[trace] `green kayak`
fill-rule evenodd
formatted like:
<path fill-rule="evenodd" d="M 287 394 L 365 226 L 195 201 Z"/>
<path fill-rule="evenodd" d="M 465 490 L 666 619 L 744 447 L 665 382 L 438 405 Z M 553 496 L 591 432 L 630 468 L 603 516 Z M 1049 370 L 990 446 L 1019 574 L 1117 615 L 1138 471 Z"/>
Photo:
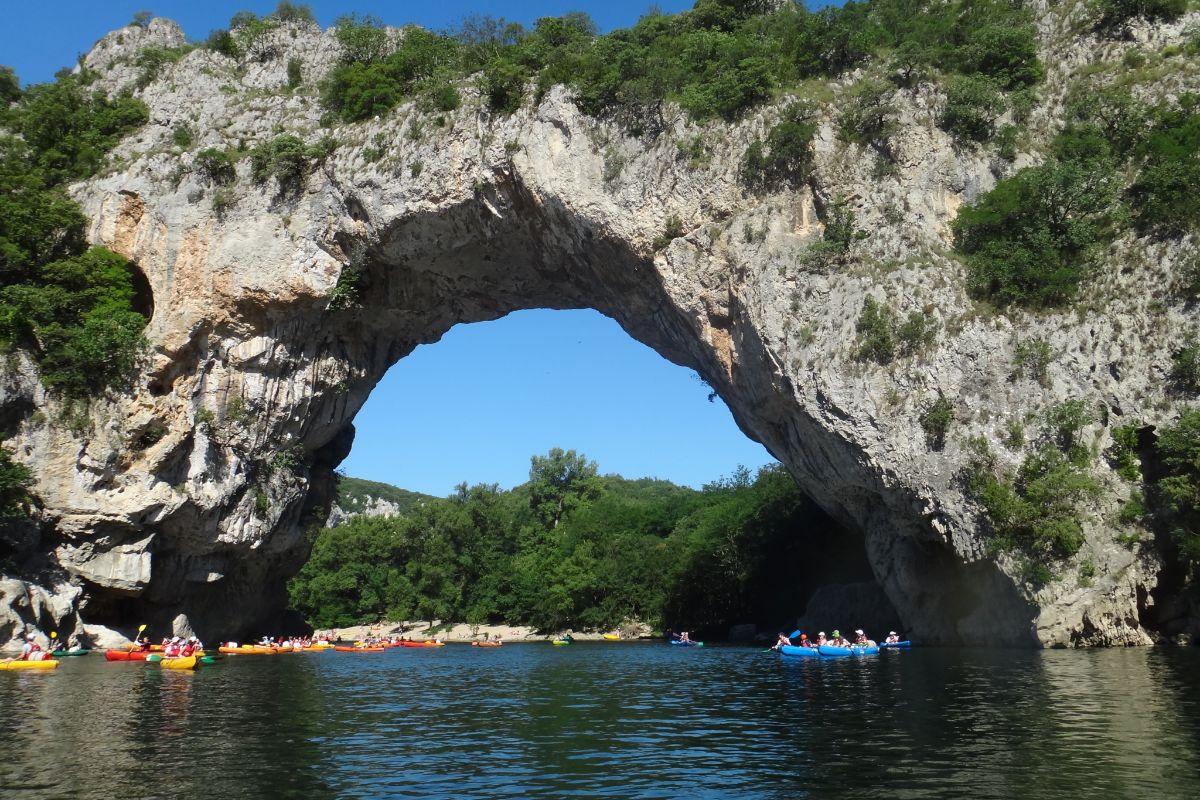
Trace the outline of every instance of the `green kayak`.
<path fill-rule="evenodd" d="M 52 652 L 52 656 L 56 658 L 71 656 L 83 656 L 88 654 L 91 650 L 81 648 L 70 650 L 56 650 Z"/>

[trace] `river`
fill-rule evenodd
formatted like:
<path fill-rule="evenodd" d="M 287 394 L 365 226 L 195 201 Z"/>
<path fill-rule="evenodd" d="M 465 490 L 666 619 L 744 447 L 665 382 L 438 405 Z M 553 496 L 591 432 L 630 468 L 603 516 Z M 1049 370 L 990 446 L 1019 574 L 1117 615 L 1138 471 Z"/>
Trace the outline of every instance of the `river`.
<path fill-rule="evenodd" d="M 216 797 L 662 797 L 829 798 L 1200 797 L 1200 648 L 1029 652 L 921 648 L 844 661 L 794 660 L 742 647 L 673 648 L 659 643 L 577 643 L 568 647 L 521 643 L 490 650 L 453 645 L 437 650 L 228 657 L 191 675 L 136 663 L 106 663 L 99 654 L 66 659 L 53 674 L 0 673 L 0 797 L 166 797 L 198 792 Z"/>

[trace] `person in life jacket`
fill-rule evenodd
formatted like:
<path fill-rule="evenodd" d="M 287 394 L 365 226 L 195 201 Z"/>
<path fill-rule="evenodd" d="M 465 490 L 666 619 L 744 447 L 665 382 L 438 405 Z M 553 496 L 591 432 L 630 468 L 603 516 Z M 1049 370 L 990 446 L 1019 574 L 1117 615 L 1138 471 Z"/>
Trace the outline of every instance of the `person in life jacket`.
<path fill-rule="evenodd" d="M 876 645 L 875 642 L 867 637 L 862 629 L 856 629 L 854 644 L 859 646 L 872 647 Z"/>
<path fill-rule="evenodd" d="M 898 643 L 900 640 L 898 634 L 894 631 L 890 631 L 888 635 L 885 640 L 885 642 L 891 644 Z"/>
<path fill-rule="evenodd" d="M 777 641 L 772 649 L 779 649 L 784 646 L 790 646 L 792 643 L 789 637 L 782 633 L 777 634 L 779 635 Z"/>
<path fill-rule="evenodd" d="M 38 661 L 45 660 L 48 655 L 37 641 L 35 634 L 30 633 L 26 636 L 26 640 L 22 648 L 21 660 L 30 661 Z"/>
<path fill-rule="evenodd" d="M 816 645 L 810 640 L 808 638 L 806 634 L 801 634 L 799 646 L 804 647 L 815 647 Z"/>
<path fill-rule="evenodd" d="M 827 644 L 826 634 L 823 632 L 819 632 L 817 636 L 816 644 L 818 647 Z"/>

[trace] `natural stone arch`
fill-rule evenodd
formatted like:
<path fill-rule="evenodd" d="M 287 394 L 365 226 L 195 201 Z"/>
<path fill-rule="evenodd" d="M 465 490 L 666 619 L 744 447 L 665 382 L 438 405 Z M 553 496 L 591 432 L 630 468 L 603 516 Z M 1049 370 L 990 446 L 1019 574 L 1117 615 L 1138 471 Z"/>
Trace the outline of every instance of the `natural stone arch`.
<path fill-rule="evenodd" d="M 997 598 L 1012 602 L 990 564 L 972 571 L 962 567 L 918 516 L 907 531 L 896 530 L 900 508 L 913 502 L 873 473 L 853 446 L 788 403 L 789 384 L 731 285 L 724 260 L 689 261 L 687 245 L 665 257 L 621 239 L 559 198 L 525 186 L 518 170 L 508 167 L 452 203 L 375 224 L 370 206 L 349 193 L 337 198 L 346 212 L 323 244 L 339 264 L 360 270 L 357 304 L 336 310 L 322 297 L 244 296 L 229 319 L 191 330 L 194 364 L 182 367 L 179 357 L 161 358 L 147 380 L 177 397 L 182 382 L 214 418 L 192 412 L 201 424 L 155 467 L 167 481 L 184 452 L 192 462 L 202 452 L 208 479 L 226 485 L 221 503 L 204 510 L 185 502 L 157 525 L 153 575 L 147 582 L 142 616 L 182 612 L 187 625 L 208 634 L 229 628 L 229 607 L 242 609 L 241 623 L 254 627 L 278 609 L 282 580 L 299 568 L 305 553 L 301 532 L 329 499 L 331 472 L 350 449 L 353 416 L 388 368 L 420 344 L 435 341 L 455 324 L 488 320 L 524 308 L 592 308 L 617 320 L 628 333 L 673 362 L 696 370 L 725 399 L 740 427 L 785 463 L 809 493 L 840 523 L 862 530 L 877 575 L 914 634 L 927 641 L 961 641 L 960 621 L 985 611 L 987 625 L 1011 624 Z M 682 305 L 670 286 L 672 257 L 703 270 L 701 295 Z M 250 547 L 171 547 L 187 538 L 181 528 L 215 529 L 217 542 L 247 538 Z M 269 467 L 281 451 L 298 446 L 309 454 L 310 466 L 291 475 Z M 268 494 L 269 515 L 258 508 L 258 495 Z M 1010 628 L 1009 641 L 1020 641 L 1024 632 Z M 173 319 L 156 320 L 156 326 L 175 328 Z"/>
<path fill-rule="evenodd" d="M 495 318 L 520 307 L 595 307 L 666 358 L 694 369 L 718 391 L 747 435 L 763 443 L 831 516 L 863 533 L 874 570 L 914 637 L 930 643 L 1047 644 L 1147 643 L 1139 617 L 1158 578 L 1154 553 L 1117 546 L 1103 519 L 1120 501 L 1114 490 L 1085 526 L 1097 580 L 1077 586 L 1072 562 L 1062 580 L 1035 592 L 1024 585 L 1013 557 L 988 557 L 977 511 L 956 483 L 971 435 L 999 442 L 1004 422 L 1072 397 L 1144 414 L 1145 424 L 1158 424 L 1170 347 L 1190 324 L 1184 304 L 1171 302 L 1145 335 L 1122 335 L 1146 317 L 1145 298 L 1124 269 L 1105 277 L 1112 298 L 1104 307 L 1033 317 L 975 314 L 957 263 L 945 255 L 951 218 L 996 179 L 986 155 L 957 147 L 932 123 L 928 96 L 898 94 L 894 178 L 876 178 L 871 153 L 836 141 L 836 109 L 822 107 L 808 184 L 763 195 L 746 193 L 737 173 L 746 146 L 778 118 L 778 108 L 761 108 L 736 125 L 697 126 L 667 107 L 661 134 L 641 138 L 580 113 L 562 87 L 511 116 L 494 117 L 468 85 L 463 106 L 438 125 L 412 105 L 333 132 L 341 145 L 292 198 L 280 198 L 273 183 L 253 185 L 243 158 L 224 213 L 212 210 L 213 186 L 189 166 L 195 153 L 171 154 L 171 130 L 183 122 L 201 133 L 194 149 L 262 143 L 281 129 L 308 138 L 319 134 L 322 109 L 311 95 L 282 93 L 288 58 L 301 58 L 314 82 L 338 57 L 333 35 L 303 26 L 272 35 L 279 58 L 249 65 L 231 93 L 220 82 L 238 66 L 212 51 L 193 50 L 140 93 L 154 122 L 115 149 L 115 170 L 71 188 L 91 220 L 90 238 L 135 260 L 153 291 L 152 357 L 138 386 L 95 402 L 84 434 L 25 415 L 8 442 L 36 473 L 43 535 L 21 566 L 45 592 L 38 615 L 115 624 L 134 615 L 218 633 L 260 626 L 279 610 L 283 582 L 303 561 L 306 529 L 328 499 L 329 474 L 348 449 L 353 416 L 389 365 L 458 322 Z M 853 358 L 854 323 L 867 297 L 930 315 L 946 332 L 925 356 L 892 368 L 858 364 Z M 133 81 L 138 47 L 180 45 L 182 33 L 158 19 L 149 28 L 110 33 L 85 59 L 99 90 L 116 91 Z M 832 270 L 813 269 L 804 252 L 822 232 L 819 207 L 845 197 L 870 235 L 853 266 Z M 1010 379 L 1015 341 L 1043 337 L 1061 354 L 1044 386 Z M 944 451 L 926 448 L 918 416 L 939 393 L 956 399 L 961 412 Z M 5 377 L 3 409 L 55 408 L 26 360 Z M 356 257 L 367 270 L 362 309 L 329 308 L 339 277 Z M 684 142 L 704 136 L 712 157 L 699 168 L 680 155 Z M 1043 61 L 1061 82 L 1079 54 L 1052 52 Z M 685 233 L 660 249 L 653 244 L 676 216 Z M 303 452 L 309 466 L 289 470 L 279 453 Z M 1051 37 L 1045 48 L 1071 48 L 1071 37 Z M 1018 455 L 996 448 L 1002 464 L 1014 467 Z M 166 432 L 155 441 L 142 434 L 155 424 Z"/>

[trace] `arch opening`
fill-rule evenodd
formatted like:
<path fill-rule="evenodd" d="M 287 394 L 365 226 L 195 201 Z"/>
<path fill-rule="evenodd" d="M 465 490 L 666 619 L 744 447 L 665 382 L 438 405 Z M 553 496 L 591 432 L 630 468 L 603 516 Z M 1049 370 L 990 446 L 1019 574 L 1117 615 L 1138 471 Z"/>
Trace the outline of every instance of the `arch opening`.
<path fill-rule="evenodd" d="M 712 639 L 804 625 L 806 629 L 863 627 L 877 634 L 900 623 L 873 575 L 861 534 L 840 526 L 799 490 L 774 459 L 737 428 L 724 404 L 695 375 L 630 339 L 614 322 L 595 312 L 528 310 L 491 322 L 454 326 L 440 342 L 419 347 L 388 370 L 355 418 L 355 446 L 341 468 L 345 475 L 329 528 L 320 535 L 313 560 L 291 584 L 292 600 L 316 628 L 415 618 L 435 613 L 442 622 L 513 624 L 544 630 L 610 627 L 633 620 L 659 628 L 690 629 Z M 531 465 L 560 445 L 597 466 L 596 483 L 551 527 L 538 517 Z M 458 525 L 452 538 L 398 549 L 395 563 L 346 563 L 366 545 L 432 536 L 449 523 Z M 353 583 L 387 584 L 388 597 L 374 589 L 333 595 L 316 588 L 334 575 L 356 574 Z M 541 598 L 570 595 L 569 609 L 547 610 Z M 412 578 L 433 568 L 441 577 L 433 586 Z M 569 568 L 571 587 L 555 576 Z M 524 595 L 507 584 L 517 584 L 527 584 Z"/>

